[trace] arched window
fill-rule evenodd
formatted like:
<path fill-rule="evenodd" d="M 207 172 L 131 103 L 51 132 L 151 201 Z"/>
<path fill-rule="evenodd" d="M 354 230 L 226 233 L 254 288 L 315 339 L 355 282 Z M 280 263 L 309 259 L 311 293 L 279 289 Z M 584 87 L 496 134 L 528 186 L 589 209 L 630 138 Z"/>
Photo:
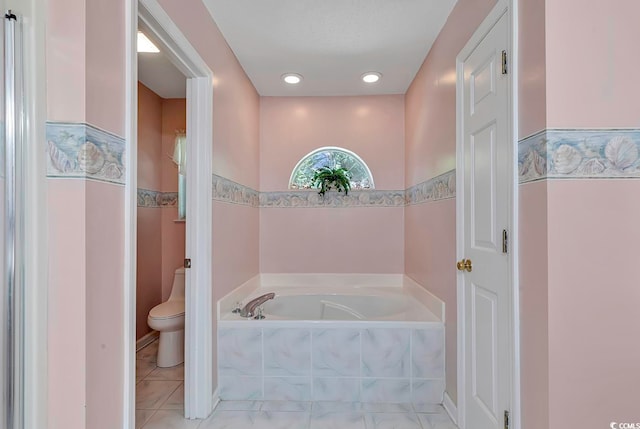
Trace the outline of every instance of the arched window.
<path fill-rule="evenodd" d="M 351 175 L 351 187 L 353 190 L 370 189 L 374 189 L 374 181 L 370 170 L 364 161 L 356 154 L 348 150 L 337 147 L 324 147 L 315 150 L 308 154 L 299 161 L 293 170 L 290 178 L 289 185 L 289 189 L 307 189 L 311 188 L 311 180 L 316 170 L 323 167 L 336 168 L 345 168 Z"/>

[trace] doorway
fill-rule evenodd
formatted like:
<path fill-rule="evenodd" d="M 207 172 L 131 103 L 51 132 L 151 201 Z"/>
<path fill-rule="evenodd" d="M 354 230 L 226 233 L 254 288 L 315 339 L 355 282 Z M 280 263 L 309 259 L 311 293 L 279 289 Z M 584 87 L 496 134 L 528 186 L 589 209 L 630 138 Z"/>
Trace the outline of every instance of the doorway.
<path fill-rule="evenodd" d="M 156 421 L 163 416 L 181 417 L 184 413 L 184 337 L 185 317 L 184 274 L 186 214 L 185 207 L 186 133 L 186 78 L 148 38 L 143 31 L 138 31 L 138 154 L 138 183 L 136 281 L 136 427 L 150 420 Z"/>
<path fill-rule="evenodd" d="M 212 72 L 156 0 L 133 1 L 127 12 L 127 149 L 125 219 L 125 284 L 124 381 L 123 428 L 135 428 L 136 300 L 136 282 L 138 163 L 138 128 L 137 113 L 138 107 L 137 34 L 140 29 L 165 55 L 169 60 L 187 79 L 186 90 L 186 195 L 185 256 L 184 260 L 185 268 L 184 412 L 185 418 L 205 418 L 211 411 L 214 403 L 212 342 L 213 338 L 211 280 L 212 178 L 212 111 L 213 77 Z"/>
<path fill-rule="evenodd" d="M 516 217 L 517 195 L 517 155 L 515 86 L 514 17 L 513 5 L 503 0 L 492 11 L 457 57 L 457 195 L 458 343 L 458 422 L 461 429 L 496 429 L 506 427 L 519 427 L 519 361 L 517 259 L 517 226 Z"/>

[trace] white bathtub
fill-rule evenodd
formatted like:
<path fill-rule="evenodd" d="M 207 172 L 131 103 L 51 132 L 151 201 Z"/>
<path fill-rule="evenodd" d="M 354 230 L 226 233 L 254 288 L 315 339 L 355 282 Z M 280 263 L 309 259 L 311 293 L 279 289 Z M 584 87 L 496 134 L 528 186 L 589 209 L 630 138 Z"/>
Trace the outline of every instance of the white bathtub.
<path fill-rule="evenodd" d="M 286 288 L 260 288 L 241 302 L 245 304 L 254 298 L 269 292 L 274 292 L 277 296 L 263 304 L 264 321 L 332 321 L 336 322 L 361 321 L 435 322 L 441 321 L 428 308 L 411 295 L 407 295 L 401 288 L 393 288 L 389 290 L 361 287 L 348 290 L 331 290 L 331 288 L 288 287 Z M 223 320 L 244 320 L 238 314 L 226 314 Z"/>
<path fill-rule="evenodd" d="M 242 286 L 219 302 L 219 321 L 236 321 L 247 320 L 231 312 L 238 303 L 245 304 L 258 296 L 272 292 L 276 294 L 275 299 L 267 301 L 263 306 L 263 322 L 274 321 L 353 322 L 357 321 L 440 322 L 444 319 L 444 306 L 443 302 L 405 276 L 342 275 L 262 275 Z"/>
<path fill-rule="evenodd" d="M 368 320 L 388 318 L 405 313 L 410 306 L 415 304 L 402 296 L 385 297 L 373 295 L 307 294 L 303 295 L 277 295 L 275 299 L 269 301 L 264 304 L 264 316 L 281 319 L 306 320 Z"/>
<path fill-rule="evenodd" d="M 319 275 L 263 275 L 251 280 L 218 302 L 217 341 L 220 398 L 226 400 L 345 401 L 383 403 L 441 403 L 444 391 L 444 303 L 405 276 Z M 264 304 L 264 320 L 245 319 L 232 312 L 237 302 L 248 303 L 251 299 L 273 291 L 277 296 Z"/>

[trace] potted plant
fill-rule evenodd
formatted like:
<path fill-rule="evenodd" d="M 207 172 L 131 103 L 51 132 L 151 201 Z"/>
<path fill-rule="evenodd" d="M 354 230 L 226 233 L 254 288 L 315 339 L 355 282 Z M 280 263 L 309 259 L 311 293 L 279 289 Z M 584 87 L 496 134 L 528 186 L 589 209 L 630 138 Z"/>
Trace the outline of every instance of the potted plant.
<path fill-rule="evenodd" d="M 315 172 L 311 182 L 313 187 L 319 189 L 319 194 L 324 197 L 325 192 L 333 188 L 337 189 L 338 193 L 344 191 L 347 196 L 351 186 L 350 181 L 350 174 L 345 168 L 337 168 L 333 169 L 326 166 L 318 169 Z"/>

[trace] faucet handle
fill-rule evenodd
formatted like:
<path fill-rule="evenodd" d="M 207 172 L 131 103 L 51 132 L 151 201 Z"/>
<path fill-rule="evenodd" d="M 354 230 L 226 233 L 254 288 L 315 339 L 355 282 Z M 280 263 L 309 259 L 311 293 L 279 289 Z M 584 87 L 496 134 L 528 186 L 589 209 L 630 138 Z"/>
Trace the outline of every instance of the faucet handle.
<path fill-rule="evenodd" d="M 236 314 L 241 312 L 242 307 L 242 303 L 241 301 L 237 301 L 233 310 L 232 309 L 232 313 Z"/>
<path fill-rule="evenodd" d="M 254 319 L 259 320 L 264 319 L 265 317 L 263 314 L 263 308 L 261 305 L 257 310 L 257 314 L 254 318 Z"/>

